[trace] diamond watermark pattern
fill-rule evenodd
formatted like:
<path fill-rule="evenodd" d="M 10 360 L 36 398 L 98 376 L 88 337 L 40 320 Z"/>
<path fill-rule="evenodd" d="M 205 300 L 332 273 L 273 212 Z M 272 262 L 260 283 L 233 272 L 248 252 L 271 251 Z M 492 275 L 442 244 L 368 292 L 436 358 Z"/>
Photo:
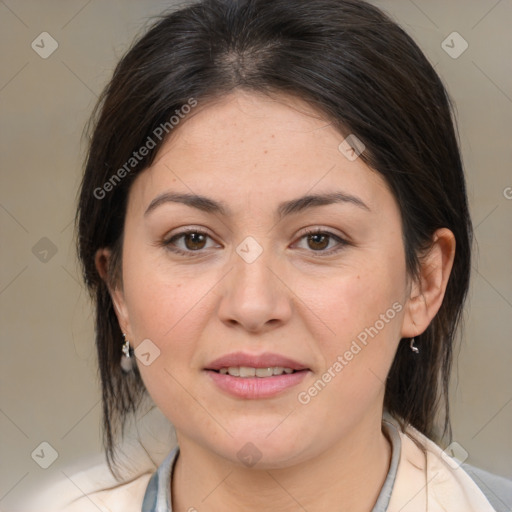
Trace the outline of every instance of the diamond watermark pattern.
<path fill-rule="evenodd" d="M 441 44 L 442 49 L 453 59 L 457 59 L 459 57 L 465 52 L 468 47 L 468 43 L 458 32 L 454 31 L 445 38 Z"/>
<path fill-rule="evenodd" d="M 252 467 L 262 458 L 262 454 L 260 450 L 251 442 L 247 442 L 237 453 L 238 458 L 242 463 L 248 467 Z"/>
<path fill-rule="evenodd" d="M 43 263 L 47 263 L 57 252 L 57 248 L 51 240 L 46 237 L 42 237 L 32 248 L 32 253 Z"/>
<path fill-rule="evenodd" d="M 350 161 L 354 161 L 365 151 L 365 145 L 355 134 L 351 134 L 342 141 L 338 147 L 339 151 Z"/>
<path fill-rule="evenodd" d="M 248 236 L 237 246 L 236 251 L 248 264 L 252 263 L 260 256 L 263 251 L 263 249 L 259 243 L 252 237 Z"/>
<path fill-rule="evenodd" d="M 41 442 L 31 454 L 32 459 L 38 464 L 41 468 L 46 469 L 51 466 L 58 457 L 58 452 L 47 442 Z"/>
<path fill-rule="evenodd" d="M 32 41 L 31 46 L 32 48 L 41 58 L 46 59 L 51 56 L 58 47 L 58 42 L 47 32 L 42 32 Z"/>
<path fill-rule="evenodd" d="M 160 349 L 149 339 L 145 339 L 138 345 L 134 352 L 134 353 L 137 358 L 143 365 L 148 366 L 157 359 L 160 355 Z"/>
<path fill-rule="evenodd" d="M 441 454 L 443 459 L 449 464 L 451 468 L 456 469 L 468 458 L 468 453 L 460 444 L 456 442 L 452 442 Z"/>

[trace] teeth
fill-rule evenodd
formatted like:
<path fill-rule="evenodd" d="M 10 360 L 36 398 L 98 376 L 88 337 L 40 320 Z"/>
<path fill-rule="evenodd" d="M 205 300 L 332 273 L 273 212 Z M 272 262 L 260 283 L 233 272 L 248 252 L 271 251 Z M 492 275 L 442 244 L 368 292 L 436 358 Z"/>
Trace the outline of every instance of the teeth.
<path fill-rule="evenodd" d="M 249 367 L 240 367 L 220 368 L 219 373 L 224 375 L 228 374 L 232 376 L 245 378 L 252 377 L 259 377 L 261 378 L 274 376 L 276 375 L 289 374 L 293 373 L 294 370 L 290 368 L 278 367 L 257 368 Z"/>
<path fill-rule="evenodd" d="M 231 368 L 228 368 L 228 372 L 230 375 L 232 371 L 235 370 L 235 376 L 246 377 L 254 377 L 256 374 L 256 370 L 255 368 L 245 367 L 241 367 L 237 368 L 233 367 L 229 367 Z"/>
<path fill-rule="evenodd" d="M 273 375 L 273 368 L 269 367 L 270 368 L 257 368 L 255 371 L 256 376 L 259 377 L 269 377 Z"/>

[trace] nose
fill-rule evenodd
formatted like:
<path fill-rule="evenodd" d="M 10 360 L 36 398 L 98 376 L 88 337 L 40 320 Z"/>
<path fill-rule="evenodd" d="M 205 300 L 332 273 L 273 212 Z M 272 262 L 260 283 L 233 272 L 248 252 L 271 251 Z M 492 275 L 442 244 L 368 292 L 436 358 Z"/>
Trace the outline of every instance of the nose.
<path fill-rule="evenodd" d="M 230 327 L 238 326 L 250 332 L 256 333 L 265 332 L 283 325 L 291 318 L 293 308 L 292 299 L 293 293 L 286 285 L 277 263 L 268 250 L 264 250 L 254 261 L 246 260 L 234 251 L 232 260 L 234 267 L 222 281 L 221 298 L 218 310 L 218 314 L 221 320 Z"/>

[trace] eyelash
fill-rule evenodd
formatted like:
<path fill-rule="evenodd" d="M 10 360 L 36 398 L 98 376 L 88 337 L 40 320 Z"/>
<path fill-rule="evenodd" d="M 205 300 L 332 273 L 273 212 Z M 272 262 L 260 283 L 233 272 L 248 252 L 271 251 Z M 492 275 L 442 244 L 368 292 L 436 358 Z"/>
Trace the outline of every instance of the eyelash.
<path fill-rule="evenodd" d="M 300 237 L 299 241 L 311 235 L 325 235 L 339 243 L 338 246 L 327 250 L 309 251 L 319 256 L 331 255 L 343 250 L 346 246 L 350 245 L 349 242 L 331 232 L 325 230 L 320 228 L 307 229 Z M 200 255 L 203 250 L 201 249 L 195 251 L 189 250 L 186 251 L 171 245 L 176 241 L 189 234 L 199 234 L 211 238 L 207 232 L 197 228 L 193 228 L 177 233 L 167 240 L 162 241 L 162 245 L 172 252 L 182 255 L 192 257 Z"/>
<path fill-rule="evenodd" d="M 172 245 L 173 241 L 177 240 L 189 234 L 197 234 L 206 236 L 211 238 L 209 234 L 203 230 L 196 228 L 188 229 L 178 233 L 167 240 L 164 240 L 162 244 L 164 246 L 169 250 L 175 253 L 182 255 L 191 257 L 199 255 L 201 252 L 201 250 L 193 251 L 186 251 L 178 248 Z"/>
<path fill-rule="evenodd" d="M 300 236 L 299 241 L 309 236 L 314 235 L 323 235 L 337 242 L 337 246 L 328 250 L 309 250 L 314 254 L 321 257 L 335 254 L 339 252 L 349 245 L 349 242 L 337 235 L 331 232 L 321 228 L 315 228 L 311 229 L 308 229 Z"/>

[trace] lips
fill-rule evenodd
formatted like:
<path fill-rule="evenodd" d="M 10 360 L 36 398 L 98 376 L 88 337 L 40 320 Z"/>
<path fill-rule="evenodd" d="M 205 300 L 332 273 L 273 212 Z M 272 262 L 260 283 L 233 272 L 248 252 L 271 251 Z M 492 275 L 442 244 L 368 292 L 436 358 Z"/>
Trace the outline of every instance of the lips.
<path fill-rule="evenodd" d="M 265 353 L 257 355 L 253 355 L 240 352 L 235 352 L 216 359 L 206 365 L 205 370 L 219 371 L 221 368 L 238 367 L 265 368 L 274 367 L 279 367 L 290 368 L 296 371 L 305 370 L 309 369 L 306 365 L 285 356 L 273 353 Z"/>
<path fill-rule="evenodd" d="M 204 370 L 205 374 L 220 391 L 234 397 L 241 399 L 267 399 L 280 395 L 301 383 L 310 373 L 310 369 L 305 365 L 288 357 L 272 353 L 266 353 L 254 355 L 238 352 L 223 356 L 209 363 Z M 271 376 L 246 376 L 250 369 L 274 369 L 283 370 L 287 368 L 287 372 Z M 225 369 L 229 369 L 231 373 L 236 368 L 246 375 L 235 376 L 225 373 Z"/>

